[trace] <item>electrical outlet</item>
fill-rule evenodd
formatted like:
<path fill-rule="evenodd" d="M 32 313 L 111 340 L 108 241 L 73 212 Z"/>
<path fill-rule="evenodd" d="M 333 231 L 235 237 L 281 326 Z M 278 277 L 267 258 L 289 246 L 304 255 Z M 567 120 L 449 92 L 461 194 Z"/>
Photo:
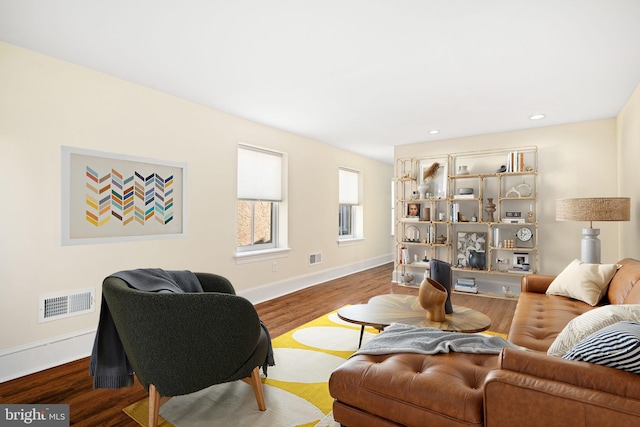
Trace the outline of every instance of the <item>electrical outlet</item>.
<path fill-rule="evenodd" d="M 273 262 L 272 265 L 272 270 L 273 272 L 277 272 L 278 268 L 278 264 L 277 262 Z"/>

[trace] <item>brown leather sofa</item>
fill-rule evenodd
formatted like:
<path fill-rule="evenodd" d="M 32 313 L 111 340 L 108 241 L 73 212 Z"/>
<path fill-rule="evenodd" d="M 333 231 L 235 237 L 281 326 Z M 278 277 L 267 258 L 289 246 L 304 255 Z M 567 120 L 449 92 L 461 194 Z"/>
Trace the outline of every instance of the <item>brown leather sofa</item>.
<path fill-rule="evenodd" d="M 588 304 L 562 296 L 546 295 L 545 291 L 554 277 L 532 274 L 522 277 L 522 290 L 508 337 L 509 341 L 534 351 L 506 349 L 499 355 L 490 355 L 455 353 L 431 355 L 402 353 L 382 355 L 359 355 L 351 358 L 332 373 L 329 383 L 330 394 L 334 397 L 334 420 L 347 427 L 430 426 L 487 426 L 492 427 L 525 426 L 640 426 L 640 375 L 603 366 L 546 355 L 546 351 L 570 320 L 594 308 Z M 608 294 L 600 304 L 640 304 L 640 260 L 624 259 L 609 285 Z"/>

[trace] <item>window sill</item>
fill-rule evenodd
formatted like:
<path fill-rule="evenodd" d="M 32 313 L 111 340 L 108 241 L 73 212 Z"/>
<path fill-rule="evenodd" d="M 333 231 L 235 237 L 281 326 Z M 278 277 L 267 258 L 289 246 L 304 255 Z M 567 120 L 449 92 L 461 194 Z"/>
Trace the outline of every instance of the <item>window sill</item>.
<path fill-rule="evenodd" d="M 349 246 L 356 245 L 363 243 L 365 239 L 362 237 L 358 237 L 356 238 L 352 238 L 338 239 L 337 243 L 339 247 Z"/>
<path fill-rule="evenodd" d="M 262 261 L 288 257 L 289 253 L 292 250 L 289 248 L 274 248 L 276 249 L 271 249 L 251 251 L 241 252 L 237 252 L 235 256 L 236 260 L 236 264 L 243 264 Z"/>

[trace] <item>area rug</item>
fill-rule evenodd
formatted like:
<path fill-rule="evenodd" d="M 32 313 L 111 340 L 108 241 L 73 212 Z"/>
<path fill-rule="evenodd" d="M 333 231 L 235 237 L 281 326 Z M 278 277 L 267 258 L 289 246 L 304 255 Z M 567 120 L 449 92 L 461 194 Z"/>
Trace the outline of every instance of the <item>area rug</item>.
<path fill-rule="evenodd" d="M 213 386 L 192 394 L 174 397 L 161 407 L 159 425 L 165 427 L 209 427 L 213 425 L 246 427 L 332 427 L 337 426 L 332 417 L 332 399 L 328 390 L 328 381 L 330 374 L 357 350 L 360 331 L 360 326 L 342 321 L 338 318 L 336 310 L 273 339 L 273 343 L 276 366 L 268 368 L 268 377 L 262 379 L 267 411 L 259 412 L 251 386 L 241 381 Z M 142 426 L 147 426 L 148 408 L 148 399 L 144 399 L 122 410 Z M 372 328 L 365 328 L 363 344 L 378 332 Z"/>
<path fill-rule="evenodd" d="M 267 411 L 259 412 L 252 387 L 241 381 L 213 386 L 192 394 L 174 397 L 160 408 L 159 427 L 201 427 L 220 426 L 249 427 L 339 427 L 332 417 L 332 400 L 328 388 L 329 375 L 357 350 L 360 331 L 360 326 L 340 320 L 335 310 L 274 339 L 273 343 L 276 366 L 268 368 L 268 378 L 262 378 Z M 148 398 L 126 407 L 123 411 L 142 426 L 148 427 Z M 364 344 L 378 332 L 372 328 L 365 328 L 363 339 Z M 486 331 L 485 334 L 503 336 L 507 335 Z"/>

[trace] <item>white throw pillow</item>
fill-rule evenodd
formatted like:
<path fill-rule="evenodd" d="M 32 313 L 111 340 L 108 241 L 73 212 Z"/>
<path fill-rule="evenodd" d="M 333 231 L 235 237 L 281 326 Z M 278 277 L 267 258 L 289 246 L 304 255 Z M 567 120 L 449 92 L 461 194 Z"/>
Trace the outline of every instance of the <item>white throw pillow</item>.
<path fill-rule="evenodd" d="M 640 304 L 632 304 L 622 305 L 608 305 L 591 310 L 571 320 L 560 333 L 549 348 L 546 354 L 554 356 L 563 356 L 578 343 L 588 336 L 598 331 L 603 328 L 621 321 L 640 321 Z"/>
<path fill-rule="evenodd" d="M 620 265 L 615 264 L 588 264 L 576 259 L 571 263 L 555 278 L 547 289 L 546 294 L 565 296 L 582 301 L 592 306 L 596 305 L 606 293 L 609 284 Z"/>

